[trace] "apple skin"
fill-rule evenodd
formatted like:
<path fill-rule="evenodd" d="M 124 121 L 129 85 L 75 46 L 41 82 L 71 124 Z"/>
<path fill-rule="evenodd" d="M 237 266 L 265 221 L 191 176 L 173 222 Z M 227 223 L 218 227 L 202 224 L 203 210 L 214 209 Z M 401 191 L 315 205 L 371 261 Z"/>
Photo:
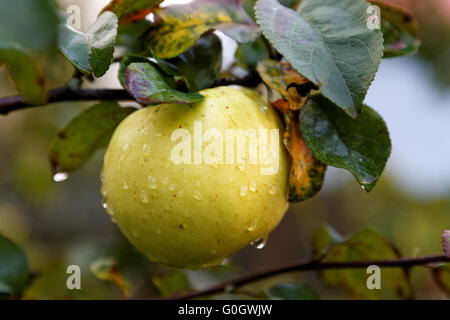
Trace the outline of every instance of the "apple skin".
<path fill-rule="evenodd" d="M 243 87 L 229 86 L 206 89 L 200 92 L 207 98 L 194 104 L 165 104 L 144 108 L 128 116 L 117 128 L 111 140 L 104 159 L 102 192 L 108 212 L 129 241 L 152 261 L 176 267 L 195 269 L 220 264 L 225 258 L 254 241 L 267 238 L 270 233 L 279 223 L 288 207 L 287 188 L 289 163 L 282 141 L 282 125 L 276 111 L 254 91 Z M 203 131 L 209 128 L 216 128 L 225 133 L 225 129 L 279 129 L 279 171 L 274 175 L 261 175 L 261 164 L 248 164 L 248 152 L 246 156 L 246 165 L 244 169 L 236 164 L 174 164 L 171 159 L 172 148 L 177 144 L 171 140 L 172 131 L 181 128 L 189 130 L 193 141 L 194 121 L 203 121 Z"/>

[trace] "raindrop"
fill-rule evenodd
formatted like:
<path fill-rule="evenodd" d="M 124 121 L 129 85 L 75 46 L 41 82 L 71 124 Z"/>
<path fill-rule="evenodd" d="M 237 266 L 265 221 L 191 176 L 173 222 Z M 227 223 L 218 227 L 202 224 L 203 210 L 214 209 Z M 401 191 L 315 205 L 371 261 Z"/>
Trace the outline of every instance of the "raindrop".
<path fill-rule="evenodd" d="M 248 192 L 248 189 L 247 185 L 241 185 L 240 188 L 240 194 L 243 198 L 244 197 L 246 196 Z"/>
<path fill-rule="evenodd" d="M 148 176 L 147 179 L 148 177 L 148 182 L 150 189 L 156 189 L 157 187 L 156 182 L 156 178 L 152 176 Z"/>
<path fill-rule="evenodd" d="M 268 193 L 271 195 L 275 195 L 277 191 L 277 187 L 275 185 L 271 184 L 270 186 L 269 184 Z"/>
<path fill-rule="evenodd" d="M 162 183 L 163 185 L 167 185 L 168 183 L 169 178 L 167 177 L 163 177 L 162 179 Z"/>
<path fill-rule="evenodd" d="M 194 199 L 199 200 L 201 200 L 202 197 L 200 192 L 197 190 L 195 190 L 194 193 Z"/>
<path fill-rule="evenodd" d="M 150 147 L 148 144 L 144 144 L 142 148 L 142 155 L 146 157 L 147 157 L 151 154 Z"/>
<path fill-rule="evenodd" d="M 265 247 L 267 240 L 267 238 L 260 238 L 256 240 L 254 240 L 256 241 L 249 243 L 257 249 L 263 249 Z"/>
<path fill-rule="evenodd" d="M 257 188 L 257 184 L 255 180 L 252 180 L 250 184 L 250 191 L 255 192 L 256 192 Z"/>
<path fill-rule="evenodd" d="M 54 173 L 53 180 L 55 182 L 61 182 L 67 180 L 69 177 L 69 173 L 65 172 L 59 172 L 55 174 Z"/>
<path fill-rule="evenodd" d="M 141 202 L 144 203 L 148 203 L 149 199 L 148 201 L 148 196 L 145 190 L 141 190 L 140 197 Z"/>
<path fill-rule="evenodd" d="M 366 187 L 365 186 L 361 186 L 361 188 L 366 191 L 367 191 Z"/>
<path fill-rule="evenodd" d="M 125 179 L 124 181 L 123 179 L 122 184 L 124 190 L 128 190 L 129 188 L 129 187 L 127 183 Z"/>
<path fill-rule="evenodd" d="M 122 161 L 125 159 L 126 155 L 126 150 L 128 149 L 129 145 L 127 144 L 125 144 L 122 149 L 121 154 L 120 158 L 119 156 L 118 165 L 118 170 L 120 170 Z"/>
<path fill-rule="evenodd" d="M 183 197 L 184 193 L 182 190 L 179 190 L 176 195 L 178 196 L 176 197 L 181 197 L 179 198 Z"/>
<path fill-rule="evenodd" d="M 101 200 L 102 206 L 105 210 L 106 209 L 108 208 L 106 198 L 102 198 L 102 202 Z"/>
<path fill-rule="evenodd" d="M 173 184 L 172 184 L 169 186 L 169 190 L 172 191 L 176 190 L 175 189 L 175 185 Z"/>

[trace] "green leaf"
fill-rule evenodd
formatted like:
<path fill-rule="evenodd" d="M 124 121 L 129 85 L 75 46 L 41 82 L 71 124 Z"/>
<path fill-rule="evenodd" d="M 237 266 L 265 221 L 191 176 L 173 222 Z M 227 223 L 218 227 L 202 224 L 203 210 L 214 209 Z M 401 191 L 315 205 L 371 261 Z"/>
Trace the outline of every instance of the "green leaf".
<path fill-rule="evenodd" d="M 61 51 L 64 55 L 76 68 L 85 73 L 91 73 L 91 66 L 89 60 L 89 47 L 84 34 L 73 28 L 68 25 L 64 24 L 59 26 L 59 46 Z"/>
<path fill-rule="evenodd" d="M 340 242 L 343 240 L 341 235 L 329 225 L 324 226 L 319 226 L 315 231 L 313 235 L 312 242 L 312 252 L 315 259 L 319 258 L 326 254 L 330 247 Z"/>
<path fill-rule="evenodd" d="M 115 41 L 117 36 L 118 20 L 115 14 L 108 12 L 103 12 L 98 18 L 94 24 L 89 29 L 86 34 L 86 37 L 89 48 L 89 62 L 93 72 L 96 77 L 101 77 L 106 73 L 110 66 L 113 58 Z"/>
<path fill-rule="evenodd" d="M 2 46 L 15 44 L 25 49 L 29 50 L 50 51 L 56 48 L 57 38 L 57 31 L 58 17 L 52 1 L 48 0 L 17 0 L 13 1 L 0 1 L 0 43 Z"/>
<path fill-rule="evenodd" d="M 69 61 L 82 72 L 88 73 L 93 72 L 96 77 L 101 77 L 107 72 L 112 62 L 114 51 L 114 47 L 117 35 L 118 23 L 117 17 L 112 13 L 108 11 L 100 15 L 94 24 L 88 30 L 86 35 L 66 25 L 59 26 L 59 46 L 62 52 Z"/>
<path fill-rule="evenodd" d="M 8 239 L 1 235 L 0 236 L 0 294 L 5 294 L 14 297 L 20 297 L 21 294 L 26 285 L 29 278 L 29 272 L 27 259 L 25 254 L 22 249 Z"/>
<path fill-rule="evenodd" d="M 124 118 L 136 110 L 133 108 L 122 108 L 115 102 L 102 102 L 84 111 L 73 119 L 70 122 L 53 140 L 50 149 L 49 157 L 52 167 L 53 173 L 67 173 L 75 170 L 83 165 L 91 156 L 96 150 L 107 145 L 111 136 L 115 129 Z"/>
<path fill-rule="evenodd" d="M 190 290 L 190 286 L 189 281 L 185 274 L 180 271 L 175 271 L 168 274 L 163 275 L 158 277 L 154 277 L 152 280 L 153 283 L 163 297 L 168 297 L 172 295 L 179 294 L 186 291 Z"/>
<path fill-rule="evenodd" d="M 236 60 L 239 66 L 245 69 L 255 69 L 258 62 L 265 60 L 269 57 L 269 51 L 266 44 L 262 38 L 259 38 L 253 42 L 247 43 L 240 43 L 236 52 Z"/>
<path fill-rule="evenodd" d="M 325 284 L 338 288 L 346 289 L 350 293 L 356 298 L 361 299 L 408 299 L 412 298 L 413 294 L 407 270 L 400 268 L 381 268 L 381 290 L 370 290 L 367 285 L 367 281 L 370 275 L 363 267 L 356 269 L 335 269 L 323 270 L 319 272 L 319 276 Z M 322 257 L 321 262 L 340 262 L 382 260 L 398 259 L 400 256 L 396 248 L 380 234 L 372 230 L 365 230 L 356 234 L 349 239 L 341 243 L 335 245 Z"/>
<path fill-rule="evenodd" d="M 47 100 L 46 83 L 41 64 L 37 58 L 28 53 L 20 47 L 16 46 L 9 46 L 3 47 L 0 42 L 0 63 L 3 62 L 7 65 L 8 71 L 12 81 L 25 102 L 32 105 L 38 105 L 45 104 Z"/>
<path fill-rule="evenodd" d="M 250 42 L 255 40 L 260 36 L 260 31 L 256 24 L 247 16 L 242 7 L 239 0 L 196 0 L 192 2 L 184 5 L 175 5 L 158 9 L 154 11 L 157 16 L 157 25 L 146 35 L 146 41 L 148 49 L 152 52 L 155 57 L 162 58 L 171 58 L 176 56 L 193 46 L 200 36 L 206 32 L 213 29 L 221 31 L 238 42 Z"/>
<path fill-rule="evenodd" d="M 257 0 L 243 0 L 242 5 L 247 14 L 254 20 L 256 20 L 255 15 L 254 6 Z M 280 3 L 285 6 L 288 7 L 295 9 L 301 1 L 302 0 L 280 0 Z"/>
<path fill-rule="evenodd" d="M 272 287 L 266 291 L 267 296 L 272 300 L 319 300 L 318 296 L 309 286 L 290 283 L 284 284 L 279 284 Z"/>
<path fill-rule="evenodd" d="M 202 100 L 205 97 L 196 92 L 186 93 L 175 90 L 166 82 L 160 72 L 150 63 L 133 63 L 128 66 L 126 73 L 126 82 L 128 90 L 135 98 L 138 102 L 146 105 L 166 103 L 190 103 Z"/>
<path fill-rule="evenodd" d="M 216 35 L 209 33 L 198 39 L 194 46 L 193 46 L 169 62 L 175 65 L 183 77 L 186 81 L 189 91 L 197 91 L 209 87 L 213 84 L 221 69 L 222 63 L 222 47 L 220 39 Z"/>
<path fill-rule="evenodd" d="M 417 37 L 418 29 L 417 21 L 413 18 L 409 12 L 402 8 L 394 6 L 378 1 L 371 1 L 371 3 L 378 6 L 381 11 L 381 32 L 383 33 L 384 43 L 384 57 L 396 57 L 411 54 L 415 54 L 418 50 L 420 46 L 420 41 Z"/>
<path fill-rule="evenodd" d="M 450 296 L 450 263 L 446 263 L 446 264 L 441 265 L 432 269 L 433 273 L 433 277 L 435 281 L 442 290 L 449 296 Z"/>
<path fill-rule="evenodd" d="M 368 3 L 363 0 L 303 0 L 297 12 L 282 5 L 276 0 L 258 0 L 255 6 L 257 21 L 266 37 L 272 44 L 298 72 L 319 87 L 323 95 L 329 99 L 351 116 L 355 118 L 361 112 L 364 98 L 370 85 L 374 78 L 383 54 L 383 39 L 381 34 L 378 30 L 370 31 L 366 24 Z"/>
<path fill-rule="evenodd" d="M 149 59 L 143 56 L 134 54 L 131 54 L 127 55 L 121 60 L 119 68 L 119 72 L 118 77 L 121 84 L 123 88 L 127 89 L 126 82 L 126 71 L 129 65 L 132 63 L 140 62 L 145 63 L 149 63 L 150 61 Z"/>
<path fill-rule="evenodd" d="M 316 158 L 329 165 L 349 170 L 363 187 L 369 192 L 381 176 L 391 151 L 391 143 L 388 130 L 384 121 L 373 109 L 365 106 L 359 118 L 355 120 L 350 118 L 341 110 L 322 96 L 315 96 L 308 104 L 304 106 L 300 114 L 300 126 L 308 147 Z"/>
<path fill-rule="evenodd" d="M 121 25 L 126 24 L 144 19 L 146 15 L 147 15 L 151 12 L 153 8 L 157 7 L 163 0 L 112 0 L 108 6 L 103 9 L 103 11 L 113 11 L 118 18 Z"/>

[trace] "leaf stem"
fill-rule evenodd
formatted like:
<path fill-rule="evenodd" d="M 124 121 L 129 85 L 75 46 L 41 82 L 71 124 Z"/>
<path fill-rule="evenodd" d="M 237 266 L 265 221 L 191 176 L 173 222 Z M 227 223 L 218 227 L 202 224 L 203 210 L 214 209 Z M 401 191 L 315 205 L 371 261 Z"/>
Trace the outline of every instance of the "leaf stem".
<path fill-rule="evenodd" d="M 217 284 L 205 289 L 188 293 L 181 295 L 175 295 L 167 299 L 173 300 L 181 300 L 190 299 L 222 292 L 228 288 L 232 288 L 232 291 L 236 290 L 239 286 L 279 274 L 291 272 L 314 271 L 329 269 L 346 269 L 365 268 L 371 265 L 376 265 L 380 267 L 400 267 L 407 268 L 415 266 L 421 266 L 433 263 L 442 262 L 450 262 L 450 259 L 444 255 L 437 255 L 435 256 L 428 256 L 413 258 L 401 258 L 393 260 L 352 261 L 342 262 L 322 262 L 315 260 L 308 261 L 257 272 L 247 275 L 242 276 L 226 281 Z"/>

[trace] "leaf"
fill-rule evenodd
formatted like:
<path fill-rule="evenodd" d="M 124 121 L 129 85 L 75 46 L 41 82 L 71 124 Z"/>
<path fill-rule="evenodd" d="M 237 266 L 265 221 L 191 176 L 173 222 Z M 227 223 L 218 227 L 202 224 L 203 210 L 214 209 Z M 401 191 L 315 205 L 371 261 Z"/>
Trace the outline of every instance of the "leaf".
<path fill-rule="evenodd" d="M 9 74 L 14 84 L 25 103 L 33 105 L 41 105 L 47 102 L 46 82 L 43 71 L 38 59 L 17 46 L 15 47 L 11 46 L 3 47 L 0 43 L 0 62 L 4 62 L 7 66 Z"/>
<path fill-rule="evenodd" d="M 407 269 L 397 268 L 389 268 L 381 269 L 381 290 L 370 290 L 367 286 L 367 282 L 369 275 L 364 268 L 356 269 L 335 269 L 323 270 L 319 272 L 319 276 L 325 284 L 338 288 L 343 288 L 350 292 L 355 298 L 362 299 L 408 299 L 412 298 L 413 294 L 409 279 Z M 334 245 L 323 257 L 320 262 L 342 262 L 374 260 L 393 259 L 398 259 L 400 256 L 396 248 L 381 235 L 373 230 L 365 230 L 356 234 L 349 239 L 341 243 Z"/>
<path fill-rule="evenodd" d="M 319 300 L 318 296 L 309 286 L 290 283 L 283 284 L 279 284 L 272 287 L 266 291 L 267 296 L 272 300 Z"/>
<path fill-rule="evenodd" d="M 335 230 L 329 225 L 319 226 L 315 231 L 313 235 L 311 244 L 312 248 L 313 257 L 317 260 L 327 253 L 331 246 L 343 241 L 342 236 Z"/>
<path fill-rule="evenodd" d="M 59 46 L 64 56 L 79 70 L 85 73 L 91 73 L 91 66 L 89 60 L 89 47 L 84 34 L 75 29 L 68 25 L 64 24 L 59 26 Z"/>
<path fill-rule="evenodd" d="M 67 173 L 75 170 L 82 166 L 92 155 L 96 150 L 107 145 L 111 136 L 116 128 L 123 119 L 136 110 L 133 108 L 122 108 L 115 102 L 102 102 L 84 111 L 77 116 L 61 131 L 57 135 L 53 140 L 50 149 L 49 157 L 51 164 L 53 173 Z"/>
<path fill-rule="evenodd" d="M 89 28 L 86 34 L 80 32 L 67 25 L 61 25 L 59 28 L 59 47 L 66 58 L 76 67 L 81 71 L 85 73 L 93 72 L 96 77 L 101 77 L 107 72 L 112 62 L 114 51 L 114 47 L 117 35 L 117 17 L 112 13 L 108 11 L 99 16 L 95 23 Z"/>
<path fill-rule="evenodd" d="M 450 297 L 450 263 L 446 263 L 432 269 L 433 274 L 433 278 L 434 280 L 443 291 Z"/>
<path fill-rule="evenodd" d="M 139 21 L 143 19 L 151 12 L 153 8 L 157 7 L 163 0 L 112 0 L 102 11 L 111 11 L 115 13 L 119 20 L 119 24 L 122 25 L 128 24 L 135 21 Z"/>
<path fill-rule="evenodd" d="M 269 51 L 263 39 L 259 38 L 253 42 L 239 44 L 238 48 L 236 52 L 236 60 L 239 66 L 245 69 L 255 69 L 258 62 L 265 60 L 269 57 Z"/>
<path fill-rule="evenodd" d="M 359 119 L 353 120 L 337 107 L 322 96 L 316 96 L 303 107 L 300 114 L 300 127 L 308 147 L 316 158 L 329 165 L 349 170 L 366 190 L 370 192 L 381 175 L 391 152 L 391 143 L 388 130 L 384 121 L 374 110 L 365 105 Z"/>
<path fill-rule="evenodd" d="M 176 56 L 193 46 L 200 36 L 206 32 L 215 29 L 221 31 L 238 42 L 250 42 L 255 40 L 260 36 L 260 31 L 256 24 L 246 15 L 240 4 L 240 0 L 195 0 L 190 3 L 182 5 L 175 5 L 158 9 L 153 12 L 157 15 L 156 26 L 147 34 L 146 39 L 147 46 L 154 56 L 160 58 L 171 58 Z"/>
<path fill-rule="evenodd" d="M 48 0 L 18 0 L 16 1 L 0 1 L 0 45 L 3 46 L 17 45 L 27 50 L 50 51 L 56 48 L 57 38 L 57 31 L 58 17 L 52 1 Z"/>
<path fill-rule="evenodd" d="M 267 59 L 258 63 L 257 70 L 263 81 L 271 88 L 289 100 L 289 109 L 294 110 L 298 110 L 308 101 L 311 90 L 317 90 L 317 87 L 307 79 L 294 70 L 290 64 L 284 60 L 280 61 L 270 60 L 272 59 Z"/>
<path fill-rule="evenodd" d="M 130 295 L 131 291 L 131 287 L 129 283 L 123 278 L 119 271 L 116 260 L 113 258 L 107 257 L 109 258 L 100 258 L 96 260 L 90 264 L 90 268 L 91 272 L 95 275 L 95 277 L 101 280 L 113 282 L 117 286 L 120 291 L 122 295 L 123 299 L 128 299 Z"/>
<path fill-rule="evenodd" d="M 175 65 L 183 77 L 186 81 L 189 91 L 197 91 L 209 87 L 213 84 L 221 69 L 222 63 L 222 47 L 220 39 L 216 35 L 209 33 L 199 38 L 194 46 L 193 46 L 186 51 L 175 58 L 170 60 L 171 64 Z"/>
<path fill-rule="evenodd" d="M 100 77 L 104 75 L 109 68 L 113 58 L 115 41 L 117 36 L 118 20 L 114 13 L 108 12 L 103 12 L 98 18 L 94 24 L 90 27 L 86 33 L 86 37 L 89 48 L 89 61 L 92 71 L 96 77 Z"/>
<path fill-rule="evenodd" d="M 363 0 L 303 0 L 297 12 L 282 5 L 277 0 L 258 0 L 255 6 L 257 21 L 266 37 L 272 44 L 299 73 L 320 88 L 321 93 L 355 119 L 361 111 L 364 98 L 377 70 L 383 54 L 383 39 L 381 33 L 377 30 L 372 31 L 367 28 L 366 21 L 366 11 L 369 4 Z"/>
<path fill-rule="evenodd" d="M 381 11 L 381 32 L 383 33 L 384 43 L 384 57 L 393 57 L 411 54 L 415 54 L 418 50 L 420 46 L 420 41 L 417 39 L 418 27 L 417 21 L 413 18 L 409 12 L 402 8 L 378 1 L 369 1 L 373 4 L 379 7 Z"/>
<path fill-rule="evenodd" d="M 129 65 L 132 63 L 140 62 L 145 63 L 149 63 L 150 61 L 149 59 L 143 56 L 134 54 L 131 54 L 127 55 L 121 60 L 119 68 L 119 72 L 118 77 L 121 84 L 123 88 L 127 89 L 126 82 L 126 71 Z"/>
<path fill-rule="evenodd" d="M 186 93 L 175 90 L 169 86 L 157 69 L 149 63 L 133 63 L 128 66 L 126 73 L 126 78 L 128 91 L 133 95 L 136 100 L 140 103 L 148 105 L 152 104 L 171 103 L 190 103 L 202 100 L 205 97 L 196 92 Z"/>
<path fill-rule="evenodd" d="M 290 155 L 289 190 L 288 201 L 292 203 L 303 201 L 312 197 L 319 192 L 323 184 L 327 166 L 319 160 L 315 158 L 307 146 L 300 130 L 297 112 L 289 112 L 285 118 L 286 126 L 286 131 L 284 135 L 284 143 Z"/>
<path fill-rule="evenodd" d="M 255 17 L 254 6 L 257 0 L 243 0 L 242 5 L 247 14 L 254 20 L 256 19 Z M 280 0 L 281 4 L 287 7 L 293 8 L 293 9 L 297 7 L 301 0 Z"/>
<path fill-rule="evenodd" d="M 190 290 L 190 286 L 189 281 L 184 273 L 180 271 L 175 271 L 158 277 L 154 277 L 152 280 L 153 284 L 155 285 L 159 292 L 163 297 L 168 297 L 172 295 L 179 294 L 186 291 Z"/>
<path fill-rule="evenodd" d="M 1 235 L 0 236 L 0 294 L 5 294 L 16 298 L 20 296 L 27 283 L 29 276 L 28 262 L 25 254 L 22 249 L 8 239 Z"/>

